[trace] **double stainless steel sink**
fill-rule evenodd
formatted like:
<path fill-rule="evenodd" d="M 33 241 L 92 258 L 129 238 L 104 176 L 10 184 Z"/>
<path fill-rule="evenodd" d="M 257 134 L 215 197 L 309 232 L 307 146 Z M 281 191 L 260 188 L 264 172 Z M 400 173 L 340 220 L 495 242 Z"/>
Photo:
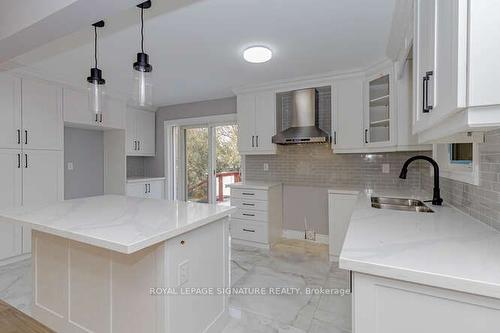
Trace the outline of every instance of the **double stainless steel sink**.
<path fill-rule="evenodd" d="M 418 212 L 433 213 L 434 211 L 425 205 L 422 201 L 414 199 L 397 198 L 383 197 L 371 197 L 371 205 L 373 208 L 384 209 L 398 210 L 403 211 Z"/>

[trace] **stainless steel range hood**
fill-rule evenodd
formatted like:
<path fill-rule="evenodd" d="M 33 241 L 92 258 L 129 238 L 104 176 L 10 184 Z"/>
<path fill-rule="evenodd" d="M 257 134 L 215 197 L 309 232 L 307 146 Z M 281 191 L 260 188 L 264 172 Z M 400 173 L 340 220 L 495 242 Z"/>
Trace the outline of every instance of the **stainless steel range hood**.
<path fill-rule="evenodd" d="M 329 142 L 329 134 L 316 126 L 316 90 L 313 88 L 294 91 L 292 92 L 293 98 L 292 108 L 286 112 L 290 113 L 286 115 L 290 121 L 290 126 L 276 135 L 272 137 L 272 142 L 278 144 L 318 143 Z"/>

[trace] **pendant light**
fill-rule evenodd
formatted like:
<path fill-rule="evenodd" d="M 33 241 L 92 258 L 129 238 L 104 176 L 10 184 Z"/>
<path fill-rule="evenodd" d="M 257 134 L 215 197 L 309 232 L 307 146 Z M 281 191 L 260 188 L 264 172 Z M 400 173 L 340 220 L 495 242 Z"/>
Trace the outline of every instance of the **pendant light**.
<path fill-rule="evenodd" d="M 102 71 L 98 68 L 97 55 L 97 28 L 102 28 L 106 24 L 101 20 L 91 25 L 94 27 L 94 56 L 95 66 L 90 69 L 90 75 L 87 79 L 88 85 L 89 107 L 92 112 L 95 113 L 96 118 L 96 122 L 102 122 L 102 114 L 104 97 L 104 93 L 105 81 L 102 77 Z"/>
<path fill-rule="evenodd" d="M 144 9 L 147 9 L 151 7 L 151 1 L 146 1 L 136 6 L 141 10 L 140 19 L 141 17 L 141 52 L 137 54 L 137 61 L 133 65 L 133 71 L 134 75 L 133 82 L 133 99 L 138 106 L 152 106 L 152 67 L 149 63 L 149 58 L 148 54 L 144 53 Z"/>

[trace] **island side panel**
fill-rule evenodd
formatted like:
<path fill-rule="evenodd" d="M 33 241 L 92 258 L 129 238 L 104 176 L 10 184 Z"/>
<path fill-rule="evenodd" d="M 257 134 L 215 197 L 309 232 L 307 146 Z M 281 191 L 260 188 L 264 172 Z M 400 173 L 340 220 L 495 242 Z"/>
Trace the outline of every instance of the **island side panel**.
<path fill-rule="evenodd" d="M 166 241 L 165 253 L 166 263 L 166 285 L 171 288 L 213 288 L 216 292 L 218 288 L 230 288 L 229 266 L 230 255 L 229 240 L 229 220 L 227 217 Z M 221 332 L 227 321 L 228 305 L 228 294 L 216 294 L 211 296 L 193 295 L 176 295 L 166 297 L 166 333 L 184 332 L 182 333 Z M 181 271 L 183 266 L 187 265 L 187 278 L 184 282 Z"/>
<path fill-rule="evenodd" d="M 33 270 L 34 288 L 33 317 L 58 332 L 64 333 L 93 332 L 117 332 L 124 333 L 141 332 L 164 332 L 163 304 L 165 299 L 150 296 L 149 291 L 151 287 L 162 286 L 164 268 L 164 242 L 129 255 L 123 254 L 40 232 L 33 231 Z"/>

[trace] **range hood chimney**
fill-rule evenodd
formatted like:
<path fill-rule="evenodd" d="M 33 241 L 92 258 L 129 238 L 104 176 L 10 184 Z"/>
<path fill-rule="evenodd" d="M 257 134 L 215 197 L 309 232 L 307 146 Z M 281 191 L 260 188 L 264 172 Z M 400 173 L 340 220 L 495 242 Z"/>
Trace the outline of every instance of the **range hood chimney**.
<path fill-rule="evenodd" d="M 310 89 L 306 89 L 294 91 L 292 93 L 293 101 L 291 109 L 282 112 L 288 112 L 288 116 L 290 127 L 284 130 L 272 137 L 272 142 L 278 144 L 318 143 L 329 142 L 329 134 L 317 127 L 316 124 L 316 89 L 312 88 Z"/>

